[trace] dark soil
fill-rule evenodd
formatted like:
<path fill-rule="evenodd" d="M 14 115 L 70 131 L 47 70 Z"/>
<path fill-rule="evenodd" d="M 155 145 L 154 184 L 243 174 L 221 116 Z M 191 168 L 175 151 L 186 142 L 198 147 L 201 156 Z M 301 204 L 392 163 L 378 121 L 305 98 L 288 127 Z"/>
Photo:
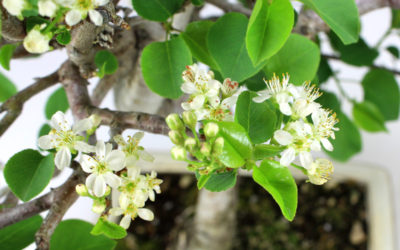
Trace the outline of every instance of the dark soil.
<path fill-rule="evenodd" d="M 350 181 L 339 183 L 331 182 L 322 186 L 316 186 L 304 181 L 298 181 L 299 196 L 297 213 L 293 222 L 289 222 L 282 216 L 279 208 L 270 195 L 250 178 L 241 178 L 239 182 L 239 189 L 238 222 L 237 233 L 234 243 L 234 249 L 241 250 L 250 249 L 295 250 L 323 250 L 338 249 L 342 250 L 359 249 L 367 249 L 366 194 L 366 187 L 362 184 Z M 192 218 L 197 197 L 197 189 L 194 180 L 194 176 L 166 175 L 160 177 L 165 181 L 162 185 L 162 194 L 156 196 L 156 203 L 147 202 L 147 207 L 154 211 L 156 219 L 152 222 L 147 222 L 137 218 L 131 225 L 130 231 L 134 236 L 136 243 L 134 249 L 148 250 L 153 249 L 164 249 L 174 240 L 179 230 L 183 230 L 184 224 Z M 119 249 L 127 249 L 120 245 Z"/>

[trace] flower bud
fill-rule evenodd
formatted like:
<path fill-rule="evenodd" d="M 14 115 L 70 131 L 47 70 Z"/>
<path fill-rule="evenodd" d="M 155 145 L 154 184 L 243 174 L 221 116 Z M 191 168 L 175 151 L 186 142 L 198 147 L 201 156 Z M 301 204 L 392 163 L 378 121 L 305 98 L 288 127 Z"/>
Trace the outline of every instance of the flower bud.
<path fill-rule="evenodd" d="M 95 213 L 100 214 L 105 210 L 106 206 L 105 202 L 97 200 L 94 200 L 93 203 L 92 207 L 92 211 Z"/>
<path fill-rule="evenodd" d="M 224 144 L 224 138 L 222 137 L 218 137 L 215 141 L 213 147 L 213 153 L 214 155 L 218 155 L 222 153 L 223 148 Z"/>
<path fill-rule="evenodd" d="M 182 113 L 182 117 L 184 122 L 189 128 L 194 129 L 195 129 L 197 121 L 197 118 L 194 112 L 192 111 L 185 111 Z"/>
<path fill-rule="evenodd" d="M 183 145 L 184 141 L 184 139 L 180 132 L 179 132 L 175 130 L 170 130 L 168 134 L 171 141 L 176 145 Z"/>
<path fill-rule="evenodd" d="M 219 127 L 216 123 L 212 122 L 208 123 L 207 123 L 204 128 L 204 132 L 207 138 L 212 138 L 216 136 L 219 131 Z"/>
<path fill-rule="evenodd" d="M 77 195 L 84 196 L 89 196 L 88 190 L 86 186 L 83 184 L 77 184 L 75 188 L 77 193 L 79 194 Z"/>
<path fill-rule="evenodd" d="M 205 142 L 204 141 L 201 145 L 200 151 L 201 153 L 202 154 L 207 157 L 208 156 L 210 155 L 211 151 L 211 145 L 209 143 Z"/>
<path fill-rule="evenodd" d="M 168 115 L 166 119 L 166 122 L 168 126 L 171 130 L 182 130 L 184 129 L 184 125 L 181 119 L 178 114 L 174 113 L 169 115 Z"/>
<path fill-rule="evenodd" d="M 184 148 L 180 146 L 174 146 L 171 150 L 171 155 L 174 160 L 184 160 L 186 159 L 187 155 L 185 148 Z"/>

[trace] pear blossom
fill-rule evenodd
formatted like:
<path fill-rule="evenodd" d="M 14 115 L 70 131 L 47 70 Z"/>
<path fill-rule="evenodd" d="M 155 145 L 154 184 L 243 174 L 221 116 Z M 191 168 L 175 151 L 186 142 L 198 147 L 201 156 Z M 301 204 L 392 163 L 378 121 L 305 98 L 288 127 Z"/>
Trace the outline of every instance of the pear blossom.
<path fill-rule="evenodd" d="M 310 182 L 316 185 L 321 185 L 325 183 L 330 179 L 330 175 L 333 173 L 334 169 L 333 165 L 329 160 L 325 159 L 318 158 L 317 160 L 312 163 L 311 167 L 308 171 L 308 175 L 309 179 Z"/>
<path fill-rule="evenodd" d="M 77 153 L 77 151 L 85 152 L 86 153 L 94 151 L 94 147 L 89 145 L 83 141 L 83 137 L 79 135 L 79 133 L 85 131 L 91 127 L 91 123 L 89 119 L 85 119 L 81 120 L 76 123 L 71 127 L 65 116 L 62 112 L 58 111 L 52 117 L 50 123 L 51 127 L 53 128 L 48 135 L 41 136 L 38 140 L 38 146 L 43 149 L 47 150 L 55 148 L 57 152 L 55 156 L 55 164 L 57 168 L 61 170 L 67 166 L 69 166 L 71 161 L 71 153 Z"/>
<path fill-rule="evenodd" d="M 291 100 L 291 92 L 295 89 L 294 85 L 289 83 L 289 75 L 283 76 L 282 81 L 274 75 L 268 82 L 264 80 L 268 89 L 257 92 L 258 96 L 253 98 L 253 101 L 259 103 L 263 102 L 269 98 L 273 97 L 279 105 L 280 110 L 283 114 L 288 115 L 292 115 L 292 110 L 289 104 Z"/>
<path fill-rule="evenodd" d="M 42 34 L 41 31 L 40 27 L 41 26 L 37 25 L 32 29 L 30 30 L 25 38 L 24 37 L 23 45 L 26 50 L 31 53 L 38 53 L 38 54 L 46 52 L 50 50 L 52 48 L 48 45 L 52 37 L 51 33 L 46 34 Z"/>
<path fill-rule="evenodd" d="M 231 109 L 236 103 L 238 98 L 237 94 L 232 96 L 227 98 L 226 98 L 221 102 L 219 98 L 215 99 L 215 101 L 210 103 L 206 108 L 200 109 L 196 111 L 195 112 L 199 120 L 204 119 L 206 119 L 218 121 L 233 121 L 234 119 Z"/>
<path fill-rule="evenodd" d="M 335 139 L 334 131 L 338 131 L 338 128 L 334 127 L 338 120 L 335 113 L 330 113 L 332 112 L 327 110 L 320 108 L 313 112 L 311 117 L 313 121 L 314 125 L 314 136 L 315 142 L 314 144 L 317 149 L 313 149 L 316 150 L 321 147 L 320 146 L 319 142 L 321 142 L 325 149 L 329 151 L 333 151 L 333 147 L 328 138 Z"/>
<path fill-rule="evenodd" d="M 140 140 L 143 138 L 144 134 L 143 132 L 137 132 L 132 136 L 128 136 L 128 140 L 126 142 L 124 139 L 121 135 L 118 135 L 114 137 L 114 141 L 119 145 L 120 150 L 124 152 L 126 157 L 126 164 L 128 168 L 135 165 L 138 160 L 140 159 L 151 162 L 154 161 L 154 157 L 146 151 L 145 151 L 143 147 L 139 145 Z"/>
<path fill-rule="evenodd" d="M 93 157 L 88 155 L 82 154 L 80 161 L 82 168 L 86 173 L 90 173 L 86 180 L 86 186 L 95 196 L 100 197 L 104 196 L 106 192 L 107 185 L 113 188 L 118 188 L 121 184 L 121 178 L 112 172 L 122 170 L 125 166 L 125 156 L 123 152 L 119 150 L 112 150 L 112 145 L 108 143 L 107 144 L 100 140 L 96 143 L 96 155 Z"/>
<path fill-rule="evenodd" d="M 16 16 L 21 19 L 22 19 L 22 12 L 27 6 L 28 8 L 28 4 L 27 0 L 3 0 L 2 2 L 3 6 L 11 15 Z"/>
<path fill-rule="evenodd" d="M 195 64 L 190 66 L 187 66 L 187 70 L 183 72 L 182 77 L 185 82 L 182 84 L 181 89 L 183 92 L 191 95 L 188 101 L 182 103 L 182 108 L 185 110 L 195 110 L 200 109 L 207 100 L 211 103 L 215 102 L 218 97 L 221 86 L 220 82 L 214 79 L 214 75 L 211 71 L 207 72 L 203 69 L 199 69 L 197 65 Z"/>
<path fill-rule="evenodd" d="M 229 97 L 236 93 L 237 92 L 239 87 L 239 83 L 235 81 L 233 81 L 229 78 L 226 78 L 223 83 L 221 87 L 221 90 L 224 97 Z"/>
<path fill-rule="evenodd" d="M 321 96 L 321 94 L 318 89 L 313 85 L 310 84 L 310 82 L 305 82 L 301 87 L 293 88 L 291 92 L 295 100 L 293 103 L 293 111 L 294 115 L 303 119 L 304 119 L 309 115 L 316 111 L 321 105 L 318 103 L 314 102 L 317 98 Z"/>
<path fill-rule="evenodd" d="M 132 220 L 133 220 L 138 216 L 144 220 L 151 221 L 154 219 L 154 215 L 152 211 L 148 209 L 144 208 L 140 208 L 133 203 L 129 203 L 124 203 L 123 206 L 119 207 L 111 208 L 110 210 L 110 214 L 114 216 L 117 216 L 124 215 L 120 222 L 120 226 L 126 229 L 128 229 Z"/>
<path fill-rule="evenodd" d="M 146 176 L 145 180 L 147 185 L 146 186 L 145 190 L 147 193 L 150 200 L 153 201 L 155 200 L 155 193 L 159 194 L 161 193 L 160 184 L 162 184 L 163 181 L 161 179 L 157 179 L 157 173 L 154 171 L 152 171 L 150 175 L 146 175 Z"/>
<path fill-rule="evenodd" d="M 90 19 L 95 25 L 100 26 L 101 26 L 103 22 L 103 18 L 101 14 L 101 13 L 96 10 L 94 10 L 100 6 L 103 6 L 107 4 L 108 4 L 109 0 L 78 0 L 80 1 L 75 1 L 71 4 L 69 1 L 64 4 L 68 5 L 64 7 L 69 7 L 71 10 L 67 12 L 65 19 L 67 24 L 71 26 L 74 26 L 89 15 Z"/>
<path fill-rule="evenodd" d="M 54 17 L 58 8 L 57 4 L 52 0 L 39 0 L 38 3 L 38 11 L 40 15 L 50 17 L 50 18 Z"/>

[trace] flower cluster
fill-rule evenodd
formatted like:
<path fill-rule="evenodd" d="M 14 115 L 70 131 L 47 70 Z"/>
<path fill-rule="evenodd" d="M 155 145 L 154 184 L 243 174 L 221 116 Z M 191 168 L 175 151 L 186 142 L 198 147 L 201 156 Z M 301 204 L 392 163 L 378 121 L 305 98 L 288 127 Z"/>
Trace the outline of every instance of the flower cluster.
<path fill-rule="evenodd" d="M 195 64 L 187 67 L 187 70 L 184 71 L 182 75 L 184 82 L 181 87 L 182 91 L 190 95 L 187 101 L 182 103 L 182 108 L 185 110 L 194 112 L 198 120 L 203 120 L 203 119 L 219 121 L 232 121 L 233 119 L 231 109 L 236 102 L 240 91 L 238 83 L 228 78 L 223 81 L 222 83 L 215 79 L 212 71 L 206 71 L 200 68 Z"/>
<path fill-rule="evenodd" d="M 85 184 L 81 184 L 76 187 L 78 194 L 89 197 L 94 200 L 92 210 L 97 213 L 105 213 L 107 206 L 111 189 L 114 189 L 119 203 L 118 207 L 111 208 L 108 212 L 111 215 L 124 215 L 120 223 L 121 227 L 128 228 L 131 220 L 138 216 L 146 220 L 151 220 L 155 217 L 152 212 L 144 207 L 147 200 L 155 201 L 155 193 L 161 193 L 160 186 L 162 180 L 156 178 L 157 176 L 154 171 L 146 175 L 141 174 L 138 164 L 139 160 L 153 161 L 155 159 L 148 153 L 139 144 L 144 135 L 144 132 L 137 132 L 133 136 L 129 136 L 127 141 L 120 135 L 115 136 L 114 140 L 118 145 L 119 149 L 113 149 L 112 144 L 98 140 L 95 147 L 87 143 L 89 136 L 94 133 L 100 123 L 100 119 L 94 116 L 81 120 L 71 126 L 62 112 L 58 112 L 52 116 L 50 123 L 52 129 L 49 134 L 39 138 L 38 145 L 44 150 L 56 149 L 55 164 L 60 170 L 70 165 L 72 157 L 81 153 L 79 161 L 83 171 L 89 174 L 86 180 Z M 81 135 L 82 132 L 86 132 L 86 137 Z"/>
<path fill-rule="evenodd" d="M 2 3 L 5 9 L 12 15 L 17 17 L 22 20 L 26 17 L 34 15 L 39 15 L 44 18 L 42 24 L 35 25 L 28 33 L 23 42 L 25 49 L 31 53 L 43 53 L 50 50 L 49 42 L 54 35 L 59 33 L 68 31 L 70 27 L 75 25 L 89 16 L 90 20 L 96 25 L 100 27 L 103 23 L 103 17 L 100 12 L 96 10 L 98 7 L 103 6 L 109 3 L 109 0 L 40 0 L 36 1 L 20 0 L 3 0 Z M 46 20 L 50 18 L 50 22 Z M 64 22 L 68 26 L 63 25 Z"/>
<path fill-rule="evenodd" d="M 270 81 L 266 82 L 267 89 L 258 92 L 258 96 L 253 98 L 253 102 L 262 102 L 268 99 L 278 104 L 280 112 L 289 117 L 288 121 L 282 125 L 282 128 L 274 132 L 272 143 L 276 143 L 287 148 L 281 153 L 280 164 L 286 166 L 290 165 L 298 155 L 302 166 L 306 169 L 309 177 L 310 182 L 321 185 L 326 182 L 333 171 L 333 166 L 327 159 L 318 159 L 314 161 L 310 151 L 321 151 L 321 143 L 327 151 L 332 151 L 333 147 L 329 140 L 335 138 L 334 131 L 338 130 L 335 125 L 338 121 L 335 113 L 323 108 L 315 101 L 321 94 L 315 86 L 305 83 L 301 86 L 295 86 L 289 82 L 289 76 L 283 76 L 282 81 L 275 75 Z"/>

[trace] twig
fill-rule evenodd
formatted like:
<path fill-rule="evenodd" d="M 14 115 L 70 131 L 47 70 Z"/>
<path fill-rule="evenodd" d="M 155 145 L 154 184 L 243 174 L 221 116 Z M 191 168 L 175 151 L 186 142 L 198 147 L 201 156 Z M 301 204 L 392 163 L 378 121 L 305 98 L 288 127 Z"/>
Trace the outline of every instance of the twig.
<path fill-rule="evenodd" d="M 235 12 L 239 12 L 247 16 L 250 16 L 252 12 L 251 10 L 246 8 L 240 4 L 232 4 L 225 0 L 207 0 L 205 1 L 225 11 L 226 12 L 230 12 L 234 11 Z"/>
<path fill-rule="evenodd" d="M 21 112 L 25 102 L 35 95 L 47 88 L 57 83 L 58 81 L 58 72 L 51 73 L 52 74 L 42 78 L 38 79 L 37 82 L 19 92 L 15 95 L 11 97 L 4 103 L 0 107 L 0 113 L 7 111 L 7 114 L 1 119 L 0 124 L 0 137 L 15 120 Z"/>
<path fill-rule="evenodd" d="M 1 25 L 1 35 L 8 40 L 15 41 L 22 41 L 26 35 L 25 28 L 23 22 L 19 20 L 14 16 L 10 15 L 6 9 L 3 6 L 2 2 L 0 3 Z"/>

